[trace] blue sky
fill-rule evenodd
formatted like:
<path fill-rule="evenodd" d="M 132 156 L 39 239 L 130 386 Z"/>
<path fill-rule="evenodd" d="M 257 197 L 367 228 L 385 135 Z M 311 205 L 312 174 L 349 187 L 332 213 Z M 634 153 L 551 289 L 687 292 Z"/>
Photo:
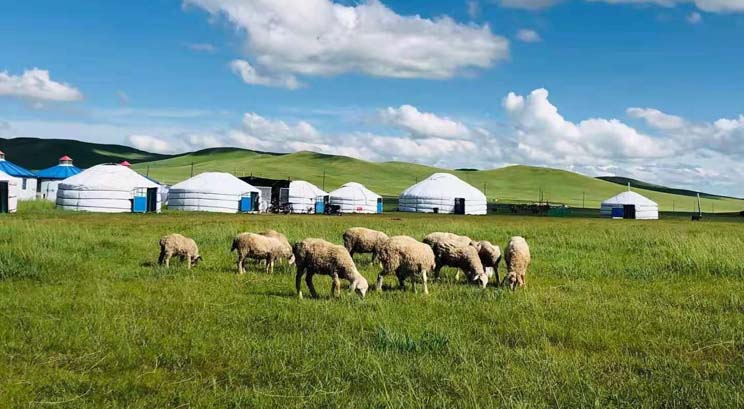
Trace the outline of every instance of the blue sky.
<path fill-rule="evenodd" d="M 153 151 L 180 152 L 215 146 L 233 146 L 276 151 L 316 150 L 375 160 L 405 160 L 443 166 L 487 168 L 519 163 L 565 168 L 588 174 L 621 174 L 655 182 L 743 195 L 744 95 L 744 0 L 455 0 L 451 1 L 393 0 L 361 2 L 321 0 L 232 0 L 136 1 L 40 1 L 5 4 L 0 15 L 0 137 L 37 136 L 126 144 Z"/>

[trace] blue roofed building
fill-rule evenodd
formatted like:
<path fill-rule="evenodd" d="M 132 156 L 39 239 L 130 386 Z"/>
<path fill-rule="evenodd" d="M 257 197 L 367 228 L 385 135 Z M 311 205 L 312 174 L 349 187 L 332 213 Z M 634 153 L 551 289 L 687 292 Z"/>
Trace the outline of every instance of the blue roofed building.
<path fill-rule="evenodd" d="M 58 184 L 63 180 L 71 176 L 79 174 L 82 170 L 79 168 L 73 165 L 73 159 L 66 155 L 59 159 L 59 164 L 40 171 L 36 173 L 39 185 L 39 195 L 44 199 L 54 202 L 56 201 Z"/>
<path fill-rule="evenodd" d="M 36 198 L 37 188 L 37 176 L 32 172 L 20 166 L 6 160 L 4 152 L 0 151 L 0 171 L 18 180 L 18 200 L 33 200 Z"/>

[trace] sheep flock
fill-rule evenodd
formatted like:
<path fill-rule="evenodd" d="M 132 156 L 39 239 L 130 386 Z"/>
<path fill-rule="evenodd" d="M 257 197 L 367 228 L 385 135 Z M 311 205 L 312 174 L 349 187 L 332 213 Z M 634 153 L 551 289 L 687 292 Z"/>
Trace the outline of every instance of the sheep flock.
<path fill-rule="evenodd" d="M 366 278 L 359 273 L 353 258 L 354 254 L 367 253 L 372 255 L 371 263 L 378 263 L 381 269 L 374 288 L 378 293 L 382 291 L 385 277 L 395 275 L 400 289 L 404 291 L 406 280 L 410 280 L 412 290 L 416 293 L 416 282 L 421 282 L 424 294 L 429 294 L 429 279 L 440 280 L 442 267 L 457 268 L 456 280 L 460 279 L 460 270 L 464 273 L 468 283 L 485 289 L 491 279 L 494 286 L 503 286 L 512 290 L 525 287 L 527 270 L 531 261 L 530 250 L 526 240 L 520 236 L 511 237 L 506 246 L 503 255 L 499 246 L 484 240 L 474 240 L 469 237 L 447 232 L 434 232 L 420 240 L 407 236 L 389 236 L 383 232 L 361 227 L 354 227 L 345 231 L 342 237 L 343 245 L 338 245 L 319 238 L 310 238 L 291 244 L 283 234 L 273 230 L 258 233 L 244 232 L 234 237 L 230 251 L 237 252 L 237 272 L 244 275 L 247 261 L 266 262 L 265 272 L 272 274 L 275 262 L 283 260 L 296 266 L 295 287 L 298 297 L 302 298 L 302 281 L 303 275 L 311 296 L 317 298 L 317 293 L 313 283 L 314 275 L 326 275 L 332 278 L 331 294 L 335 297 L 340 297 L 341 280 L 349 281 L 349 290 L 364 298 L 370 288 Z M 175 256 L 188 263 L 188 269 L 202 260 L 195 240 L 178 234 L 170 234 L 159 239 L 160 252 L 159 263 L 168 267 L 170 259 Z M 498 270 L 503 257 L 506 271 L 503 281 L 499 280 Z"/>

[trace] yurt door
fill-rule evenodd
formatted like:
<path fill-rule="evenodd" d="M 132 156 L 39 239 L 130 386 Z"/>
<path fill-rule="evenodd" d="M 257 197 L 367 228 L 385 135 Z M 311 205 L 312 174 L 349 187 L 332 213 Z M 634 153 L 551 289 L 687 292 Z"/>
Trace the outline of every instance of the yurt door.
<path fill-rule="evenodd" d="M 0 184 L 0 213 L 9 213 L 9 183 L 6 181 L 2 181 Z"/>
<path fill-rule="evenodd" d="M 384 199 L 381 198 L 377 199 L 377 213 L 383 213 L 383 200 Z"/>
<path fill-rule="evenodd" d="M 465 213 L 465 198 L 455 198 L 455 200 L 454 213 L 464 215 Z"/>
<path fill-rule="evenodd" d="M 157 212 L 157 208 L 158 190 L 157 188 L 148 188 L 147 191 L 147 212 Z"/>
<path fill-rule="evenodd" d="M 255 212 L 258 212 L 260 203 L 259 202 L 259 193 L 257 192 L 251 192 L 251 210 Z"/>
<path fill-rule="evenodd" d="M 623 218 L 626 219 L 636 219 L 636 210 L 635 205 L 624 205 L 623 208 L 624 213 Z"/>

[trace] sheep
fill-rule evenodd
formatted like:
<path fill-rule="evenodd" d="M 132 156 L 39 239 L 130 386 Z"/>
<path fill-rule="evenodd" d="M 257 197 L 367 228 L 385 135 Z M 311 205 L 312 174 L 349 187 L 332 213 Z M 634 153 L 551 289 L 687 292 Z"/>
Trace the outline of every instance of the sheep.
<path fill-rule="evenodd" d="M 526 282 L 525 277 L 528 267 L 531 261 L 530 249 L 525 239 L 519 236 L 515 236 L 510 239 L 505 251 L 505 261 L 507 269 L 507 274 L 504 278 L 504 284 L 508 284 L 512 291 L 517 287 L 524 287 Z"/>
<path fill-rule="evenodd" d="M 484 267 L 487 271 L 490 268 L 495 279 L 496 286 L 499 284 L 498 266 L 501 260 L 502 256 L 500 247 L 484 240 L 479 242 L 479 256 Z"/>
<path fill-rule="evenodd" d="M 296 289 L 298 297 L 302 300 L 301 281 L 303 275 L 307 274 L 305 280 L 312 297 L 317 298 L 317 293 L 313 285 L 312 278 L 314 274 L 330 275 L 332 280 L 331 294 L 336 297 L 340 296 L 340 278 L 350 281 L 350 290 L 357 292 L 363 299 L 368 289 L 368 282 L 358 271 L 350 254 L 343 246 L 333 244 L 321 239 L 309 238 L 294 244 L 293 249 L 297 269 L 296 278 Z"/>
<path fill-rule="evenodd" d="M 423 282 L 424 294 L 428 295 L 427 278 L 427 273 L 433 270 L 436 265 L 434 253 L 431 247 L 412 238 L 407 236 L 394 236 L 383 243 L 379 249 L 378 256 L 383 269 L 378 276 L 376 286 L 377 291 L 381 293 L 384 276 L 394 273 L 397 275 L 401 290 L 405 289 L 404 280 L 410 276 L 414 293 L 415 291 L 415 276 L 420 276 Z"/>
<path fill-rule="evenodd" d="M 294 263 L 294 255 L 289 244 L 278 237 L 272 237 L 260 234 L 248 233 L 241 233 L 235 237 L 232 244 L 231 251 L 237 250 L 238 254 L 237 263 L 239 274 L 245 274 L 244 266 L 245 260 L 248 258 L 266 261 L 266 273 L 273 273 L 274 262 L 278 259 L 287 259 L 290 264 Z"/>
<path fill-rule="evenodd" d="M 285 235 L 274 230 L 270 229 L 259 233 L 258 234 L 268 237 L 271 237 L 277 239 L 282 243 L 284 254 L 290 254 L 292 251 L 292 247 Z M 286 260 L 289 258 L 283 258 Z M 290 261 L 289 264 L 293 264 Z"/>
<path fill-rule="evenodd" d="M 361 227 L 355 227 L 347 229 L 343 235 L 344 246 L 352 257 L 356 253 L 372 253 L 372 262 L 374 262 L 378 255 L 378 248 L 382 243 L 388 239 L 388 236 L 383 232 Z"/>
<path fill-rule="evenodd" d="M 480 246 L 478 242 L 472 241 L 469 237 L 456 235 L 451 233 L 433 233 L 428 235 L 424 238 L 423 242 L 430 245 L 435 255 L 436 265 L 434 272 L 436 278 L 439 278 L 441 268 L 445 266 L 455 267 L 464 271 L 470 281 L 474 282 L 485 288 L 488 282 L 488 277 L 484 270 L 483 266 L 478 253 Z"/>
<path fill-rule="evenodd" d="M 158 264 L 169 267 L 169 261 L 174 256 L 178 256 L 183 261 L 187 260 L 189 270 L 193 266 L 197 265 L 199 261 L 203 261 L 203 258 L 199 254 L 198 246 L 194 240 L 176 233 L 164 236 L 159 240 L 160 252 Z"/>

